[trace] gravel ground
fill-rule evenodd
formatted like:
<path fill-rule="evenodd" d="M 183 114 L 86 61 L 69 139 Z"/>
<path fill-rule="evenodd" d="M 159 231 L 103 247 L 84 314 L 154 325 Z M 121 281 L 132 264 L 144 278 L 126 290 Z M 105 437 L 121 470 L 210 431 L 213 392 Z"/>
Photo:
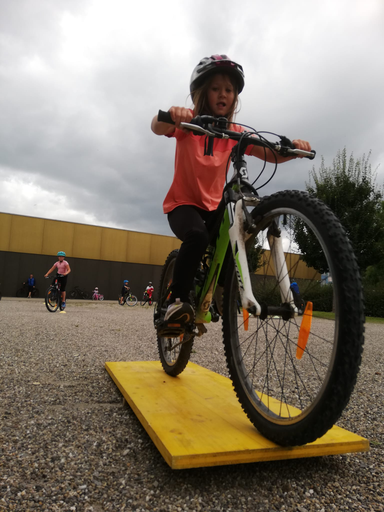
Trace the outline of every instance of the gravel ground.
<path fill-rule="evenodd" d="M 384 453 L 383 400 L 384 392 L 383 325 L 367 324 L 363 363 L 356 389 L 339 425 L 369 439 L 371 446 L 370 452 L 346 455 L 175 471 L 169 468 L 130 408 L 123 404 L 122 396 L 104 368 L 105 361 L 158 360 L 152 322 L 152 308 L 123 308 L 113 302 L 99 303 L 68 301 L 67 314 L 49 314 L 42 299 L 4 299 L 0 301 L 0 416 L 0 510 L 13 511 L 145 511 L 299 511 L 384 510 Z M 196 341 L 192 361 L 227 376 L 219 325 L 210 325 L 208 334 Z"/>

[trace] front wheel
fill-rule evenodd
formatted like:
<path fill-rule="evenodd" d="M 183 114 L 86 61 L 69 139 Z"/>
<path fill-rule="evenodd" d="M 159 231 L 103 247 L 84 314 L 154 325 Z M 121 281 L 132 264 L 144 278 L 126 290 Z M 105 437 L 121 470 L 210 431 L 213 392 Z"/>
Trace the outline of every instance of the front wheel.
<path fill-rule="evenodd" d="M 28 293 L 26 289 L 22 287 L 18 291 L 17 289 L 16 296 L 16 297 L 20 298 L 23 297 L 27 297 L 28 295 Z"/>
<path fill-rule="evenodd" d="M 264 198 L 252 212 L 257 228 L 255 244 L 259 251 L 258 269 L 252 277 L 253 293 L 267 315 L 260 318 L 238 311 L 239 288 L 233 261 L 229 265 L 224 296 L 223 328 L 225 349 L 228 367 L 238 399 L 250 420 L 265 437 L 285 447 L 309 443 L 324 435 L 337 421 L 348 402 L 355 384 L 360 365 L 363 345 L 364 319 L 361 283 L 357 263 L 351 245 L 341 224 L 326 205 L 302 192 L 286 191 Z M 302 316 L 292 314 L 292 300 L 281 297 L 280 284 L 283 276 L 271 261 L 268 238 L 272 234 L 276 237 L 281 234 L 289 278 L 294 278 L 299 284 L 301 293 L 308 304 Z M 313 319 L 309 303 L 313 303 L 313 309 L 334 311 L 334 320 Z M 320 272 L 329 272 L 333 279 L 333 285 L 321 286 Z M 277 315 L 282 303 L 291 310 L 290 318 Z"/>
<path fill-rule="evenodd" d="M 47 291 L 45 297 L 45 304 L 49 312 L 55 312 L 59 309 L 60 305 L 60 293 L 54 286 L 50 286 Z"/>
<path fill-rule="evenodd" d="M 137 297 L 133 295 L 128 295 L 128 297 L 126 299 L 126 304 L 131 307 L 136 305 L 138 301 Z"/>
<path fill-rule="evenodd" d="M 158 349 L 161 363 L 164 370 L 169 376 L 177 376 L 184 370 L 188 363 L 194 340 L 192 336 L 188 341 L 183 342 L 182 336 L 173 337 L 171 332 L 168 336 L 167 334 L 157 335 Z M 170 291 L 170 287 L 173 277 L 173 272 L 178 250 L 174 250 L 168 256 L 163 268 L 160 280 L 159 291 L 159 299 L 154 310 L 155 327 L 164 317 L 167 310 Z"/>

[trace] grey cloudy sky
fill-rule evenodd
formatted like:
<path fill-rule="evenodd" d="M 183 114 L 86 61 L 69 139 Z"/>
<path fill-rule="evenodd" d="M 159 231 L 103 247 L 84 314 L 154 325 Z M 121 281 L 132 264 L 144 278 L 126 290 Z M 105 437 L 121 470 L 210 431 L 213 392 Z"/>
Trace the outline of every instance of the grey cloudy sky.
<path fill-rule="evenodd" d="M 137 2 L 126 0 L 0 0 L 0 211 L 4 212 L 115 227 L 160 234 L 171 234 L 162 211 L 162 202 L 172 180 L 175 141 L 153 135 L 149 124 L 159 108 L 166 110 L 173 105 L 190 106 L 189 81 L 192 70 L 201 58 L 216 53 L 225 53 L 244 66 L 246 83 L 237 120 L 260 130 L 267 130 L 310 141 L 319 156 L 313 163 L 317 169 L 322 155 L 329 166 L 338 150 L 345 147 L 358 158 L 371 151 L 371 163 L 380 185 L 384 182 L 384 59 L 384 3 L 380 0 L 276 0 L 272 2 L 257 0 L 195 0 L 191 2 L 172 0 Z M 313 164 L 306 159 L 281 165 L 272 183 L 262 190 L 266 193 L 287 188 L 304 189 Z M 262 162 L 251 158 L 249 168 L 254 177 Z"/>

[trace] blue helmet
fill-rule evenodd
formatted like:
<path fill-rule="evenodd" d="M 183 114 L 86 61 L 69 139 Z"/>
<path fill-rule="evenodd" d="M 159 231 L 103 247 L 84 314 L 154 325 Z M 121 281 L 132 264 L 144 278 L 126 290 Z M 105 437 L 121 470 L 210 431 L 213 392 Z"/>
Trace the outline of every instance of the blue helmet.
<path fill-rule="evenodd" d="M 124 280 L 124 284 L 128 283 L 129 281 L 128 280 Z"/>
<path fill-rule="evenodd" d="M 57 254 L 57 256 L 61 256 L 65 257 L 66 255 L 67 254 L 63 251 L 59 251 Z"/>

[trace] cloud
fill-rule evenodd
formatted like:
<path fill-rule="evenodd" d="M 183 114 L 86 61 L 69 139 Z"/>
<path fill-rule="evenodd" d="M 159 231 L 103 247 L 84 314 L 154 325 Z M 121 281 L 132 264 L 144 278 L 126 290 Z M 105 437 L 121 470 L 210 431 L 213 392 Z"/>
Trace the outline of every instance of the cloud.
<path fill-rule="evenodd" d="M 38 0 L 20 0 L 4 4 L 0 21 L 0 78 L 2 82 L 0 101 L 0 211 L 43 216 L 48 198 L 60 206 L 61 219 L 105 225 L 155 233 L 170 234 L 166 218 L 162 213 L 162 203 L 173 177 L 174 141 L 152 135 L 150 121 L 159 108 L 167 110 L 173 104 L 189 106 L 189 79 L 193 68 L 201 57 L 215 53 L 227 53 L 245 67 L 246 86 L 241 96 L 242 107 L 238 120 L 261 130 L 275 131 L 293 138 L 307 138 L 329 165 L 339 149 L 345 147 L 357 157 L 372 150 L 371 160 L 373 169 L 378 168 L 378 183 L 384 179 L 382 141 L 384 117 L 380 108 L 384 77 L 380 54 L 383 43 L 383 6 L 380 0 L 325 2 L 286 1 L 269 4 L 256 0 L 245 0 L 239 9 L 230 0 L 206 2 L 197 0 L 192 4 L 175 1 L 136 3 L 113 0 L 109 2 L 84 0 L 45 2 Z M 312 163 L 307 161 L 285 163 L 262 193 L 287 188 L 304 189 Z M 254 176 L 262 163 L 250 158 L 249 167 Z M 15 188 L 23 191 L 21 200 L 9 192 Z M 25 200 L 24 189 L 31 194 L 31 200 Z"/>

